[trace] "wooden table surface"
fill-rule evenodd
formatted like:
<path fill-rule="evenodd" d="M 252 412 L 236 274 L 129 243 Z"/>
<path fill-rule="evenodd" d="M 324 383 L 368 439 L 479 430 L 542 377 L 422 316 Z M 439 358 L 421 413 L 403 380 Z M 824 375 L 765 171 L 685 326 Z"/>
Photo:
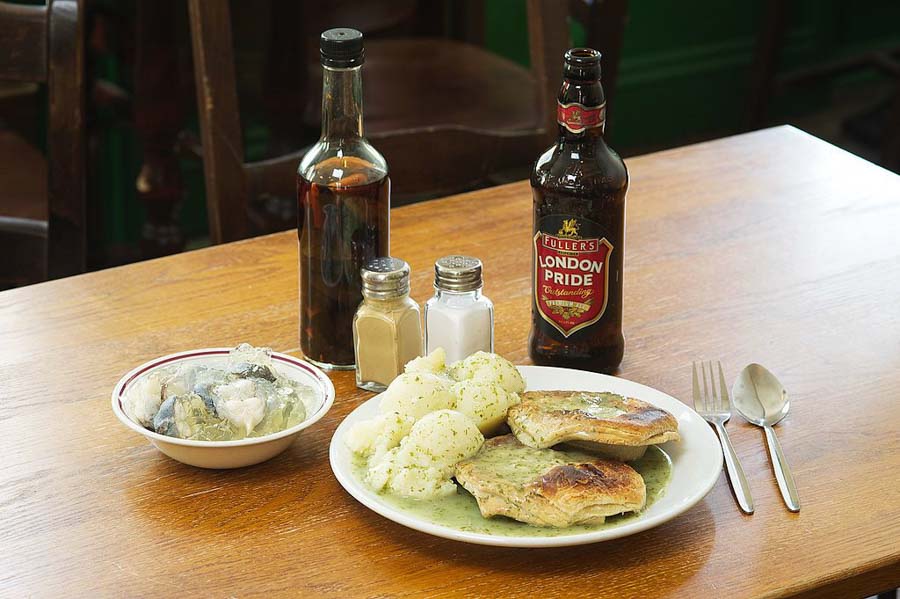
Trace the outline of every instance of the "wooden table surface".
<path fill-rule="evenodd" d="M 796 130 L 784 127 L 631 159 L 626 254 L 626 355 L 619 374 L 689 401 L 691 360 L 721 358 L 731 381 L 749 361 L 762 362 L 780 377 L 792 396 L 792 413 L 776 428 L 797 481 L 803 510 L 793 515 L 782 505 L 760 431 L 736 418 L 728 425 L 755 498 L 756 515 L 741 515 L 723 476 L 705 500 L 674 521 L 629 538 L 576 548 L 529 550 L 482 547 L 434 538 L 387 521 L 358 504 L 336 482 L 327 463 L 328 444 L 339 421 L 370 395 L 354 388 L 352 373 L 333 375 L 338 397 L 330 413 L 280 456 L 262 465 L 234 471 L 205 471 L 173 462 L 116 420 L 109 407 L 109 392 L 122 373 L 154 356 L 190 348 L 251 343 L 297 353 L 297 265 L 295 233 L 290 232 L 5 292 L 0 298 L 0 591 L 7 596 L 238 596 L 567 595 L 664 597 L 862 596 L 900 584 L 900 178 Z M 392 252 L 412 263 L 414 296 L 422 302 L 429 296 L 432 261 L 450 252 L 470 253 L 485 260 L 486 294 L 496 302 L 496 350 L 518 363 L 527 363 L 530 293 L 531 198 L 525 182 L 394 210 Z"/>

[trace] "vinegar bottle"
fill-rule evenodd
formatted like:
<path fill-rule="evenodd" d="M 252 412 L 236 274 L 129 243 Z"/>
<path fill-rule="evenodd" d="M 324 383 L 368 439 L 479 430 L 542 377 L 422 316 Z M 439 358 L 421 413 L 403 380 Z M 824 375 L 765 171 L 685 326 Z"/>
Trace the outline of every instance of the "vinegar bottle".
<path fill-rule="evenodd" d="M 363 137 L 361 68 L 364 61 L 363 35 L 357 30 L 341 28 L 326 31 L 321 35 L 320 52 L 323 72 L 322 133 L 320 139 L 302 158 L 297 174 L 299 259 L 299 345 L 306 359 L 326 369 L 354 369 L 353 316 L 362 299 L 360 269 L 374 258 L 389 255 L 390 183 L 387 164 L 382 155 Z"/>

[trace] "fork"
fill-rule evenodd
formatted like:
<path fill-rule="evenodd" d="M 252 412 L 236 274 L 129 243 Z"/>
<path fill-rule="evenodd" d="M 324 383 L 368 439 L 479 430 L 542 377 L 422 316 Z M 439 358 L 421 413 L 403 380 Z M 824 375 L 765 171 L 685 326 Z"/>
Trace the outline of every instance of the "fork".
<path fill-rule="evenodd" d="M 717 362 L 720 388 L 717 394 L 715 387 L 715 378 L 711 360 L 705 365 L 700 361 L 700 375 L 702 379 L 702 394 L 698 376 L 698 362 L 693 362 L 693 400 L 695 409 L 717 432 L 722 448 L 727 473 L 738 504 L 743 512 L 751 515 L 754 511 L 753 502 L 747 481 L 724 425 L 731 417 L 730 402 L 721 362 Z"/>

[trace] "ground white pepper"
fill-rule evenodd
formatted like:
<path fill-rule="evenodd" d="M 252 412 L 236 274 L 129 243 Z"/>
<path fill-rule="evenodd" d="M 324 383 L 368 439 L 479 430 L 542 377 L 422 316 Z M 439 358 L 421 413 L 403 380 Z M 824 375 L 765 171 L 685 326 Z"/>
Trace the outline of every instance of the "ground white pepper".
<path fill-rule="evenodd" d="M 361 271 L 363 300 L 354 316 L 353 331 L 357 386 L 370 391 L 383 391 L 403 370 L 405 364 L 411 360 L 422 355 L 423 346 L 420 310 L 418 304 L 409 297 L 409 267 L 407 263 L 396 258 L 382 257 L 369 262 Z"/>

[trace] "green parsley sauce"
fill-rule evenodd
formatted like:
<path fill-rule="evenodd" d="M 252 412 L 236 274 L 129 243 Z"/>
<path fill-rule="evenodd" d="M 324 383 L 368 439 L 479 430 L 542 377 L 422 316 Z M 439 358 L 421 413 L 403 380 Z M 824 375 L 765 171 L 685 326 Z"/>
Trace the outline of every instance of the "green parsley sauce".
<path fill-rule="evenodd" d="M 504 536 L 535 536 L 554 537 L 595 531 L 614 527 L 638 518 L 640 513 L 631 513 L 608 517 L 602 525 L 579 525 L 565 528 L 537 527 L 503 517 L 483 518 L 474 497 L 459 485 L 454 495 L 432 500 L 418 500 L 402 498 L 386 493 L 378 493 L 381 501 L 409 515 L 413 515 L 434 524 L 468 532 Z M 668 455 L 656 446 L 650 446 L 641 459 L 628 463 L 643 477 L 646 488 L 646 509 L 664 494 L 671 475 L 671 461 Z M 364 458 L 355 457 L 353 461 L 354 476 L 361 481 L 365 478 L 366 467 Z"/>
<path fill-rule="evenodd" d="M 600 419 L 612 419 L 626 412 L 620 407 L 623 396 L 611 393 L 603 393 L 599 394 L 574 394 L 566 398 L 552 400 L 552 407 L 554 411 L 580 411 L 593 418 Z"/>

